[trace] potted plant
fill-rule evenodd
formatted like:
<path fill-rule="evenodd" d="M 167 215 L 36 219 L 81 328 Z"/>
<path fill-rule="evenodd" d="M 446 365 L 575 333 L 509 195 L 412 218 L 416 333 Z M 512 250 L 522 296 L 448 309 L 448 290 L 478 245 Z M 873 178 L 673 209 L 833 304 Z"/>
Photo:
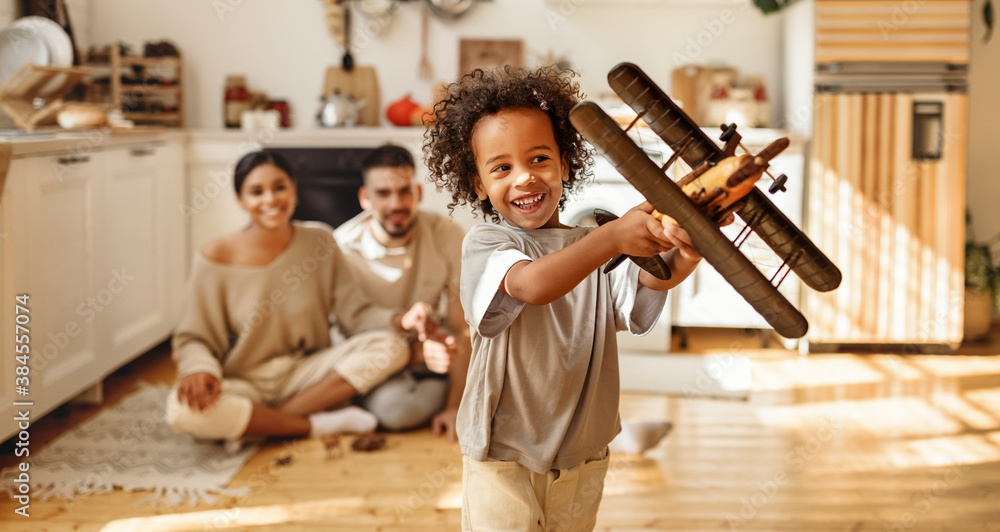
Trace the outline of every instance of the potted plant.
<path fill-rule="evenodd" d="M 764 14 L 768 14 L 776 12 L 788 5 L 789 0 L 754 0 L 755 6 L 759 8 Z"/>
<path fill-rule="evenodd" d="M 978 242 L 974 239 L 970 221 L 972 216 L 967 213 L 968 240 L 966 244 L 965 261 L 965 315 L 964 338 L 969 341 L 985 340 L 988 336 L 995 308 L 1000 308 L 1000 258 L 993 248 L 1000 242 L 1000 233 L 984 242 Z"/>

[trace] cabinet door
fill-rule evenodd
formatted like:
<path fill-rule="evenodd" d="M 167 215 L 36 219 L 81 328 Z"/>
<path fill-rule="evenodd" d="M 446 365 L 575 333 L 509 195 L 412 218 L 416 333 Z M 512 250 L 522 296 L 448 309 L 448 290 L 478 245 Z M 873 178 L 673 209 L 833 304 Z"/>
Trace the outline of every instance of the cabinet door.
<path fill-rule="evenodd" d="M 94 206 L 99 192 L 95 186 L 98 176 L 99 154 L 78 158 L 36 157 L 14 161 L 10 168 L 3 203 L 3 243 L 4 283 L 3 287 L 4 353 L 8 352 L 13 344 L 5 335 L 13 332 L 13 297 L 17 294 L 29 294 L 31 347 L 29 395 L 17 398 L 34 401 L 31 419 L 36 419 L 49 410 L 91 385 L 100 375 L 100 353 L 96 320 L 103 307 L 103 296 L 98 289 L 98 273 L 93 266 L 96 255 L 96 228 Z M 16 392 L 10 362 L 13 357 L 5 357 L 1 386 L 5 409 Z M 4 429 L 11 418 L 3 411 Z"/>
<path fill-rule="evenodd" d="M 168 336 L 176 318 L 175 294 L 179 291 L 177 275 L 183 275 L 183 244 L 178 235 L 184 232 L 179 217 L 183 178 L 179 151 L 163 145 L 143 145 L 105 151 L 105 165 L 101 183 L 100 246 L 102 252 L 98 261 L 98 276 L 103 282 L 101 289 L 109 294 L 110 301 L 99 317 L 106 352 L 104 366 L 110 371 L 148 349 Z"/>
<path fill-rule="evenodd" d="M 249 224 L 249 216 L 239 207 L 233 187 L 233 166 L 220 163 L 198 163 L 190 165 L 188 172 L 189 183 L 187 197 L 183 210 L 185 219 L 189 229 L 189 251 L 187 257 L 190 261 L 205 244 L 223 235 L 239 230 Z"/>

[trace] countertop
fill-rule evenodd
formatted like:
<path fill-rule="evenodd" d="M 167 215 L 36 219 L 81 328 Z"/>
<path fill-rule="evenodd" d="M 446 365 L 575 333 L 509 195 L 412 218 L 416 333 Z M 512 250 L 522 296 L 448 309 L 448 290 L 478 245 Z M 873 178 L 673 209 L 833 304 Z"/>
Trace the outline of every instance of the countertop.
<path fill-rule="evenodd" d="M 76 153 L 146 142 L 181 140 L 197 145 L 201 143 L 253 143 L 268 146 L 323 147 L 334 145 L 343 146 L 372 146 L 388 142 L 407 145 L 422 144 L 425 128 L 388 126 L 368 127 L 359 126 L 348 128 L 304 128 L 250 131 L 235 129 L 213 128 L 130 130 L 100 129 L 82 132 L 65 132 L 55 131 L 23 136 L 0 136 L 0 143 L 9 143 L 12 148 L 12 157 L 17 158 L 43 154 Z M 779 137 L 786 136 L 792 141 L 792 151 L 801 146 L 802 137 L 782 130 L 761 128 L 739 129 L 745 145 L 759 147 Z M 656 136 L 647 128 L 640 126 L 637 130 L 644 141 L 657 141 Z M 718 128 L 703 128 L 711 138 L 718 138 Z"/>
<path fill-rule="evenodd" d="M 171 129 L 161 129 L 113 130 L 109 128 L 75 132 L 52 131 L 39 132 L 21 136 L 0 136 L 0 144 L 8 144 L 11 149 L 11 157 L 16 158 L 48 154 L 77 155 L 85 154 L 95 150 L 153 142 L 173 140 L 185 140 L 186 131 Z"/>
<path fill-rule="evenodd" d="M 375 145 L 386 142 L 406 143 L 421 142 L 426 128 L 420 127 L 377 126 L 377 127 L 358 126 L 354 127 L 323 128 L 311 127 L 272 130 L 246 131 L 240 129 L 200 128 L 186 129 L 191 142 L 211 141 L 233 142 L 247 140 L 252 140 L 267 145 L 287 145 L 306 146 L 313 144 L 327 145 L 331 142 L 347 142 L 366 145 Z"/>

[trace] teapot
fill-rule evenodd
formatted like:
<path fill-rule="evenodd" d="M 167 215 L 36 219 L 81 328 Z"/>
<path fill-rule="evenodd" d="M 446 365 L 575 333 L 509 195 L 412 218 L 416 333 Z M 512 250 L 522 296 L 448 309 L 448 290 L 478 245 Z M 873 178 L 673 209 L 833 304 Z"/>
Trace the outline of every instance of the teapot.
<path fill-rule="evenodd" d="M 356 125 L 359 117 L 360 111 L 366 104 L 365 100 L 356 101 L 353 96 L 340 94 L 339 90 L 335 90 L 332 94 L 321 96 L 321 107 L 317 114 L 317 120 L 320 126 L 325 127 L 338 127 L 345 126 L 350 127 Z"/>

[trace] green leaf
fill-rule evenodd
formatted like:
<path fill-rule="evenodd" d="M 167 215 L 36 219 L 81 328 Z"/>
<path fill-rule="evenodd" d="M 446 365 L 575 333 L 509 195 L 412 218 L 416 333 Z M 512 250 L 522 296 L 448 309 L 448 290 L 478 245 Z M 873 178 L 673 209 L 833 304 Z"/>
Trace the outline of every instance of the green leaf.
<path fill-rule="evenodd" d="M 989 248 L 982 244 L 966 243 L 965 266 L 965 285 L 980 293 L 988 292 L 992 287 L 994 282 L 994 269 L 991 261 Z"/>
<path fill-rule="evenodd" d="M 994 304 L 996 309 L 1000 309 L 1000 275 L 994 275 L 993 280 L 993 296 Z"/>
<path fill-rule="evenodd" d="M 788 4 L 788 0 L 754 0 L 754 4 L 765 14 L 777 12 Z"/>

